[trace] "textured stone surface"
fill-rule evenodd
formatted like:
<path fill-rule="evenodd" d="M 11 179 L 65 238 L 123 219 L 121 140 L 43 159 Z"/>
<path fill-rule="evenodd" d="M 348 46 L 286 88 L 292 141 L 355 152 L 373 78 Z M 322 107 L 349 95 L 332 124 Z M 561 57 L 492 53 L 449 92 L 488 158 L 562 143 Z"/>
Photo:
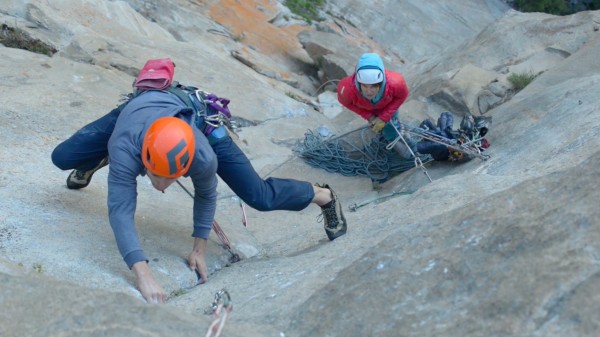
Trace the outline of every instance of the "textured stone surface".
<path fill-rule="evenodd" d="M 412 94 L 400 113 L 408 120 L 439 116 L 440 106 L 426 99 L 440 91 L 469 107 L 485 87 L 504 96 L 507 74 L 533 67 L 545 71 L 526 88 L 485 113 L 492 117 L 490 161 L 426 164 L 432 183 L 416 168 L 373 189 L 370 179 L 342 176 L 311 168 L 291 151 L 307 130 L 323 126 L 338 136 L 363 126 L 365 122 L 348 112 L 323 114 L 313 109 L 311 92 L 319 87 L 314 59 L 303 48 L 297 33 L 317 28 L 286 22 L 280 3 L 269 1 L 74 1 L 2 1 L 0 19 L 54 45 L 60 52 L 51 57 L 0 46 L 0 144 L 0 336 L 192 336 L 205 334 L 212 318 L 203 314 L 219 290 L 227 288 L 235 305 L 225 328 L 225 336 L 574 336 L 595 337 L 598 330 L 600 249 L 597 181 L 600 139 L 598 100 L 600 38 L 593 22 L 599 22 L 597 11 L 565 17 L 507 12 L 500 1 L 471 0 L 451 8 L 446 2 L 376 1 L 374 6 L 357 1 L 337 1 L 327 7 L 331 14 L 317 29 L 338 35 L 340 40 L 321 40 L 312 33 L 310 44 L 346 43 L 363 50 L 381 51 L 390 67 L 404 70 Z M 147 58 L 174 58 L 177 78 L 231 99 L 232 112 L 249 122 L 236 139 L 262 177 L 270 175 L 331 184 L 340 197 L 350 226 L 347 235 L 329 243 L 317 218 L 320 209 L 313 205 L 299 212 L 260 212 L 247 208 L 248 228 L 243 228 L 239 200 L 221 183 L 216 218 L 243 261 L 229 264 L 230 255 L 213 233 L 208 244 L 209 283 L 198 286 L 184 259 L 191 248 L 191 198 L 176 185 L 164 194 L 153 191 L 146 178 L 139 178 L 137 228 L 157 280 L 171 296 L 166 306 L 147 306 L 135 288 L 134 278 L 119 256 L 106 215 L 106 170 L 98 171 L 89 187 L 78 192 L 65 189 L 66 173 L 55 168 L 50 161 L 51 149 L 79 128 L 113 108 Z M 332 45 L 329 66 L 348 70 L 357 54 Z M 252 50 L 250 67 L 231 55 L 245 48 Z M 398 190 L 412 193 L 375 201 L 379 197 Z M 347 206 L 371 201 L 354 213 Z M 420 24 L 387 25 L 395 20 Z"/>
<path fill-rule="evenodd" d="M 386 239 L 374 245 L 351 266 L 341 271 L 333 281 L 299 308 L 293 319 L 293 336 L 482 336 L 530 336 L 593 336 L 600 328 L 598 317 L 600 295 L 600 244 L 600 208 L 593 200 L 600 200 L 600 193 L 596 183 L 600 168 L 600 152 L 596 152 L 591 158 L 572 168 L 526 181 L 504 191 L 484 196 L 464 206 L 434 217 L 427 221 L 415 223 L 394 219 L 395 229 L 391 228 Z"/>

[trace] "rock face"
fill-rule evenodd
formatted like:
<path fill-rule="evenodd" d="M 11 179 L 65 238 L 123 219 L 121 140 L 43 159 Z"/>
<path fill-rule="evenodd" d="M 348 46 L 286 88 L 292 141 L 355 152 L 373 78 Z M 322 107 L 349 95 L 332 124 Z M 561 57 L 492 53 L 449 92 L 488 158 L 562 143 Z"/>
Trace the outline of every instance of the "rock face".
<path fill-rule="evenodd" d="M 513 96 L 506 78 L 516 74 L 540 74 L 556 67 L 598 36 L 598 28 L 594 21 L 598 12 L 583 12 L 569 16 L 568 23 L 565 18 L 539 13 L 528 14 L 512 11 L 484 29 L 473 39 L 454 47 L 446 53 L 455 57 L 437 55 L 421 63 L 413 65 L 405 73 L 413 82 L 413 98 L 428 102 L 433 106 L 439 106 L 438 110 L 442 109 L 483 114 Z M 572 32 L 577 38 L 566 38 Z M 418 75 L 431 73 L 431 77 Z"/>
<path fill-rule="evenodd" d="M 489 24 L 502 16 L 510 8 L 501 1 L 478 0 L 455 3 L 439 0 L 425 2 L 416 0 L 399 1 L 375 1 L 367 6 L 359 0 L 340 0 L 328 4 L 335 16 L 346 21 L 370 37 L 380 45 L 385 46 L 385 50 L 402 58 L 408 64 L 412 64 L 432 55 L 440 54 L 443 50 L 469 40 L 476 35 Z"/>
<path fill-rule="evenodd" d="M 600 153 L 572 168 L 525 181 L 501 192 L 484 196 L 464 206 L 420 222 L 407 221 L 404 225 L 389 231 L 386 239 L 374 245 L 359 259 L 339 273 L 336 279 L 302 305 L 294 315 L 291 333 L 295 336 L 473 336 L 485 334 L 491 336 L 593 336 L 600 327 L 598 319 L 599 280 L 597 241 L 600 237 L 597 220 L 600 216 L 600 207 L 586 201 L 600 198 L 595 182 L 599 173 Z"/>
<path fill-rule="evenodd" d="M 188 336 L 205 334 L 215 317 L 205 313 L 219 291 L 226 288 L 234 303 L 223 336 L 596 336 L 600 328 L 600 211 L 597 185 L 600 163 L 600 100 L 597 89 L 600 82 L 600 12 L 584 12 L 565 17 L 511 11 L 502 1 L 469 0 L 450 6 L 447 1 L 331 1 L 322 14 L 324 20 L 308 26 L 275 1 L 59 1 L 6 1 L 0 3 L 3 42 L 9 29 L 19 28 L 59 51 L 51 56 L 0 46 L 2 87 L 0 121 L 0 336 Z M 129 89 L 136 73 L 148 58 L 172 57 L 176 64 L 176 79 L 231 99 L 230 109 L 245 125 L 235 139 L 261 175 L 330 183 L 340 197 L 349 225 L 349 233 L 330 243 L 316 217 L 321 211 L 313 205 L 299 212 L 261 212 L 245 207 L 222 182 L 216 218 L 231 242 L 232 250 L 226 250 L 214 232 L 208 242 L 209 282 L 200 286 L 184 261 L 191 248 L 191 198 L 175 185 L 164 194 L 155 192 L 144 177 L 138 180 L 137 229 L 156 279 L 171 296 L 165 306 L 146 305 L 117 250 L 106 212 L 106 170 L 98 171 L 89 187 L 77 192 L 65 189 L 66 173 L 54 168 L 49 157 L 54 147 L 84 125 L 108 112 Z M 388 68 L 403 71 L 412 93 L 400 111 L 406 121 L 434 118 L 447 109 L 459 117 L 465 113 L 492 115 L 490 160 L 461 163 L 427 163 L 431 184 L 417 168 L 395 177 L 374 190 L 369 179 L 338 175 L 308 166 L 291 151 L 307 130 L 322 128 L 339 135 L 363 126 L 364 121 L 335 104 L 335 81 L 351 72 L 361 52 L 380 51 Z M 507 76 L 527 72 L 540 74 L 520 92 L 513 90 Z M 412 193 L 369 203 L 352 213 L 347 207 L 401 190 Z M 232 252 L 243 259 L 232 264 Z M 248 228 L 241 225 L 245 212 Z"/>

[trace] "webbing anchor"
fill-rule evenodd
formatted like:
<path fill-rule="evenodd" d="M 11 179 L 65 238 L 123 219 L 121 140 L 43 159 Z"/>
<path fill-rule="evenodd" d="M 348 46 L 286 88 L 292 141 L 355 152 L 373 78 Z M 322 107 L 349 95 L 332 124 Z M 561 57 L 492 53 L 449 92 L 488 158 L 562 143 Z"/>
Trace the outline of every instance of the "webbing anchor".
<path fill-rule="evenodd" d="M 395 118 L 390 124 L 394 127 L 394 129 L 398 135 L 396 139 L 386 146 L 386 149 L 391 150 L 396 144 L 401 139 L 403 143 L 410 152 L 414 159 L 415 167 L 421 168 L 423 172 L 430 182 L 433 182 L 419 156 L 416 155 L 403 136 L 401 132 L 396 125 L 395 121 L 397 121 Z M 399 121 L 398 124 L 403 125 Z"/>

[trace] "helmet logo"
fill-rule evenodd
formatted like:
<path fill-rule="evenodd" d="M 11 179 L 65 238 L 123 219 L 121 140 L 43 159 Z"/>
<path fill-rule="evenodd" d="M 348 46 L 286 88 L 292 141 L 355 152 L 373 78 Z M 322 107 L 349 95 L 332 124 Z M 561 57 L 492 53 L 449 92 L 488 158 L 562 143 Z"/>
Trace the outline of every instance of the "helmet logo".
<path fill-rule="evenodd" d="M 166 154 L 168 162 L 169 170 L 170 175 L 174 175 L 178 172 L 180 168 L 186 167 L 186 165 L 189 159 L 189 153 L 185 149 L 187 148 L 187 144 L 183 138 L 175 147 Z M 177 156 L 183 151 L 184 151 L 178 159 Z"/>

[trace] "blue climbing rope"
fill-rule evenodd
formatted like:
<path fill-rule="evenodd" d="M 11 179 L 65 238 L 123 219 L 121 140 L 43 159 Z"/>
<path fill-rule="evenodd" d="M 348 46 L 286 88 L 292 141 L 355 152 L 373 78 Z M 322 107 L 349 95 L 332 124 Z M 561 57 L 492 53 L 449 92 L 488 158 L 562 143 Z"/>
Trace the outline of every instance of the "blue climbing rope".
<path fill-rule="evenodd" d="M 372 181 L 383 182 L 396 175 L 415 167 L 414 159 L 404 159 L 395 152 L 386 149 L 388 143 L 381 135 L 372 133 L 367 126 L 365 126 L 336 137 L 325 137 L 309 129 L 305 134 L 305 138 L 294 150 L 295 154 L 302 158 L 311 166 L 347 176 L 368 176 Z M 423 161 L 429 161 L 431 157 L 425 156 Z"/>

